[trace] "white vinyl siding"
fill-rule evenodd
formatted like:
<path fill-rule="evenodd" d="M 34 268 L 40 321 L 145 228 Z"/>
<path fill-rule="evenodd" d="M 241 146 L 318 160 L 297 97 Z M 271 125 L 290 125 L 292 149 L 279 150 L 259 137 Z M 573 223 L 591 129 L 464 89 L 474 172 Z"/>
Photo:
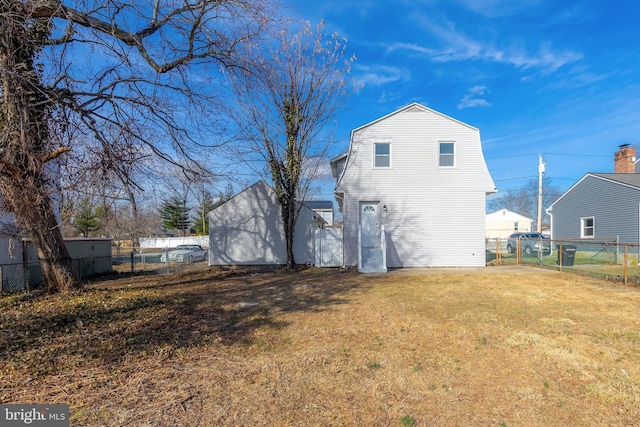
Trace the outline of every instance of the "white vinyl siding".
<path fill-rule="evenodd" d="M 580 219 L 581 223 L 581 238 L 595 238 L 595 221 L 594 217 L 584 217 Z"/>
<path fill-rule="evenodd" d="M 209 265 L 281 265 L 286 264 L 286 244 L 280 210 L 275 193 L 265 182 L 259 181 L 209 213 Z M 316 227 L 313 218 L 315 214 L 312 210 L 302 207 L 295 227 L 293 248 L 295 263 L 302 264 L 313 262 L 313 234 Z"/>
<path fill-rule="evenodd" d="M 455 142 L 439 142 L 439 150 L 438 163 L 439 167 L 455 167 Z"/>
<path fill-rule="evenodd" d="M 485 239 L 486 193 L 493 191 L 495 187 L 484 161 L 478 130 L 463 123 L 422 106 L 409 106 L 352 132 L 350 150 L 345 171 L 337 185 L 336 193 L 344 193 L 343 210 L 345 265 L 357 265 L 359 206 L 360 201 L 378 200 L 381 206 L 387 205 L 387 211 L 381 212 L 380 225 L 384 226 L 387 245 L 387 267 L 454 266 L 485 266 Z M 392 154 L 393 170 L 383 171 L 371 167 L 374 142 L 393 140 Z M 455 141 L 455 168 L 442 168 L 438 167 L 439 143 L 444 141 Z"/>

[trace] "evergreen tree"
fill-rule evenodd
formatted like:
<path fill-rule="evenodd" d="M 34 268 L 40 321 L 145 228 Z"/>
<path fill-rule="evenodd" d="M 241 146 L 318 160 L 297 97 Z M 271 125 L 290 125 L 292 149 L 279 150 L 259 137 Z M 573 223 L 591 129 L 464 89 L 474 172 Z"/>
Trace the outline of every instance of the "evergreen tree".
<path fill-rule="evenodd" d="M 189 208 L 186 207 L 186 201 L 180 199 L 180 198 L 175 197 L 164 202 L 161 211 L 162 227 L 168 230 L 178 230 L 182 231 L 183 235 L 186 235 L 191 223 L 189 217 Z"/>
<path fill-rule="evenodd" d="M 79 236 L 89 237 L 89 234 L 100 229 L 101 223 L 99 219 L 99 214 L 95 206 L 92 205 L 88 199 L 84 199 L 79 204 L 77 212 L 73 219 L 72 224 Z"/>

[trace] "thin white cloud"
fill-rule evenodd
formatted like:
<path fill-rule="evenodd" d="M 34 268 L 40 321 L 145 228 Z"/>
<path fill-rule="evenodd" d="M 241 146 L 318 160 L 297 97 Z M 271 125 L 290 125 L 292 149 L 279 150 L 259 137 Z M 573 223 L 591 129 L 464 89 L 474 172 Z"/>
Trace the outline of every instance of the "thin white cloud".
<path fill-rule="evenodd" d="M 397 67 L 381 65 L 368 66 L 356 65 L 354 67 L 354 75 L 357 81 L 365 85 L 380 86 L 390 83 L 400 81 L 409 81 L 411 77 L 410 72 L 406 69 Z"/>
<path fill-rule="evenodd" d="M 502 16 L 507 16 L 516 14 L 523 10 L 533 7 L 542 2 L 544 0 L 521 0 L 517 1 L 509 0 L 458 0 L 458 2 L 464 5 L 468 8 L 476 13 L 492 18 Z"/>
<path fill-rule="evenodd" d="M 377 103 L 384 104 L 392 102 L 396 102 L 397 100 L 401 99 L 401 94 L 398 92 L 389 92 L 383 91 L 377 101 Z"/>
<path fill-rule="evenodd" d="M 406 43 L 400 42 L 387 45 L 387 52 L 406 51 L 416 56 L 425 56 L 436 62 L 446 62 L 476 60 L 481 60 L 509 64 L 521 69 L 538 69 L 545 73 L 550 73 L 567 64 L 577 61 L 582 58 L 582 54 L 574 51 L 554 49 L 549 42 L 544 42 L 536 53 L 529 52 L 523 47 L 516 44 L 504 49 L 496 47 L 493 43 L 483 44 L 468 37 L 456 29 L 454 25 L 449 22 L 444 26 L 439 23 L 430 22 L 426 29 L 439 39 L 441 46 L 436 48 L 427 47 L 414 43 Z"/>
<path fill-rule="evenodd" d="M 478 85 L 469 89 L 467 95 L 465 95 L 457 106 L 458 109 L 472 108 L 477 107 L 487 107 L 492 105 L 485 99 L 479 97 L 482 96 L 487 92 L 487 87 L 482 85 Z"/>

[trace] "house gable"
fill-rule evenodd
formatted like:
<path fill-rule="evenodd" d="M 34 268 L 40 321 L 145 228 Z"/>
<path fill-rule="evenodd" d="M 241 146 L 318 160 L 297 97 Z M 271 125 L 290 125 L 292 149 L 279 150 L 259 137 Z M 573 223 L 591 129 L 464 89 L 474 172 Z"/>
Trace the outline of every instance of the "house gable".
<path fill-rule="evenodd" d="M 414 103 L 352 131 L 350 145 L 343 169 L 337 180 L 336 191 L 343 214 L 345 237 L 345 263 L 352 266 L 357 262 L 359 213 L 359 202 L 377 202 L 382 208 L 380 215 L 380 225 L 384 226 L 388 244 L 387 259 L 389 267 L 416 266 L 456 266 L 485 265 L 485 195 L 496 190 L 485 163 L 478 129 L 421 105 Z M 444 153 L 448 156 L 446 164 L 442 162 Z"/>
<path fill-rule="evenodd" d="M 501 209 L 486 215 L 486 238 L 507 238 L 512 233 L 516 231 L 521 231 L 526 232 L 531 231 L 531 225 L 533 220 L 524 216 L 507 209 Z"/>
<path fill-rule="evenodd" d="M 639 227 L 640 195 L 640 176 L 633 174 L 604 174 L 588 173 L 556 200 L 547 210 L 552 219 L 552 238 L 557 239 L 576 239 L 581 238 L 582 218 L 592 218 L 595 224 L 593 239 L 612 241 L 616 239 L 623 243 L 638 243 Z"/>

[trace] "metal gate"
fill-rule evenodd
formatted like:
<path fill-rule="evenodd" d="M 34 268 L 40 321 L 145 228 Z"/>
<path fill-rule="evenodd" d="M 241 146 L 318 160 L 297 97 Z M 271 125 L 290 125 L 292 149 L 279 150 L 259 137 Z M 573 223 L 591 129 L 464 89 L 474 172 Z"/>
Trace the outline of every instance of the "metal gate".
<path fill-rule="evenodd" d="M 325 229 L 315 229 L 314 242 L 315 251 L 314 258 L 314 265 L 317 267 L 341 267 L 343 264 L 343 230 L 340 228 L 329 228 Z"/>

